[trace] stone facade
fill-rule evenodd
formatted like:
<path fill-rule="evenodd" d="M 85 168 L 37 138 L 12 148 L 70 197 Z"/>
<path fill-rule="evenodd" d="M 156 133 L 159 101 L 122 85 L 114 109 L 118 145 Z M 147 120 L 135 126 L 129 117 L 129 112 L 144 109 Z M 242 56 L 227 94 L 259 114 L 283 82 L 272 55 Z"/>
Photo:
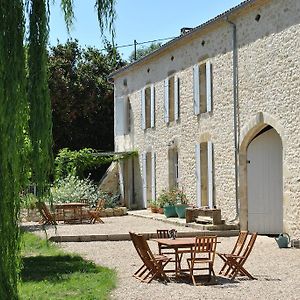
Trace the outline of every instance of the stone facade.
<path fill-rule="evenodd" d="M 161 190 L 169 187 L 169 168 L 168 149 L 176 147 L 178 154 L 179 187 L 183 188 L 191 203 L 197 204 L 195 144 L 209 141 L 213 142 L 213 185 L 214 205 L 222 209 L 222 217 L 228 220 L 236 217 L 235 186 L 235 166 L 233 89 L 233 26 L 229 21 L 236 25 L 237 63 L 238 80 L 237 85 L 237 105 L 239 158 L 239 217 L 241 228 L 247 229 L 247 172 L 246 155 L 248 145 L 261 129 L 268 125 L 272 126 L 281 137 L 283 148 L 283 231 L 300 236 L 300 179 L 299 175 L 300 163 L 299 147 L 300 143 L 300 100 L 300 21 L 300 0 L 257 0 L 247 2 L 221 17 L 215 19 L 174 41 L 142 60 L 112 74 L 115 88 L 115 98 L 122 97 L 130 101 L 130 130 L 128 134 L 115 136 L 115 151 L 137 150 L 140 154 L 139 158 L 121 166 L 125 192 L 124 197 L 135 198 L 132 201 L 143 206 L 143 187 L 142 152 L 152 152 L 156 153 L 155 168 L 155 190 L 156 196 Z M 202 61 L 210 61 L 212 68 L 212 111 L 195 115 L 193 109 L 193 66 Z M 179 119 L 168 124 L 164 120 L 164 80 L 172 74 L 178 76 L 180 84 L 179 107 Z M 150 83 L 155 85 L 155 127 L 143 130 L 141 126 L 141 90 Z"/>

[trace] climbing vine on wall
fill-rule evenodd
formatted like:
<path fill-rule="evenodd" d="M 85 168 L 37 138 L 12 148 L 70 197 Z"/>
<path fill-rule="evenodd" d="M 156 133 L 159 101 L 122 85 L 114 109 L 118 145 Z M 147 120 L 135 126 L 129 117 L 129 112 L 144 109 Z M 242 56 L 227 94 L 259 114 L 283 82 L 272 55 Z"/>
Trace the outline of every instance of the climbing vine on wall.
<path fill-rule="evenodd" d="M 107 153 L 99 152 L 93 149 L 89 148 L 85 148 L 78 151 L 72 151 L 67 148 L 60 150 L 55 160 L 55 178 L 60 179 L 65 177 L 69 175 L 77 176 L 83 179 L 85 170 L 91 170 L 92 168 L 96 168 L 101 165 L 109 163 L 113 161 L 124 160 L 137 155 L 137 151 L 133 151 L 121 153 Z"/>

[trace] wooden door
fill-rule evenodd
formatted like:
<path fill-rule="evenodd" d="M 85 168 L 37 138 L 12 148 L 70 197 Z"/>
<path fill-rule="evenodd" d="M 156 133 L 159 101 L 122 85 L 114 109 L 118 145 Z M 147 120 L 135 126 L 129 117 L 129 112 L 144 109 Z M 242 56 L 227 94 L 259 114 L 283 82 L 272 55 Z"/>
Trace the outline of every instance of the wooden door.
<path fill-rule="evenodd" d="M 252 140 L 248 147 L 247 153 L 248 203 L 248 230 L 264 234 L 276 234 L 283 231 L 283 207 L 282 154 L 282 144 L 281 139 L 277 132 L 273 129 L 264 132 Z"/>

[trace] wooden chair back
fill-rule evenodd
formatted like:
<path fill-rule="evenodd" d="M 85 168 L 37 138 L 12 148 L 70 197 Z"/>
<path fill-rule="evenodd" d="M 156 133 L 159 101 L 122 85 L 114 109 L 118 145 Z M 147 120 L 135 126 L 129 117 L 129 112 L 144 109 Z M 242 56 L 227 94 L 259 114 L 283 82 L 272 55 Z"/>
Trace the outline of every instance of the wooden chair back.
<path fill-rule="evenodd" d="M 158 229 L 157 232 L 157 238 L 167 238 L 171 237 L 169 235 L 169 230 L 165 229 Z"/>
<path fill-rule="evenodd" d="M 45 203 L 43 202 L 38 202 L 37 201 L 36 206 L 40 213 L 43 219 L 43 224 L 46 225 L 48 224 L 55 225 L 57 224 L 55 220 L 55 215 L 52 215 L 49 210 Z"/>
<path fill-rule="evenodd" d="M 237 240 L 233 249 L 231 253 L 231 254 L 238 255 L 240 254 L 243 249 L 244 246 L 247 239 L 248 233 L 248 231 L 240 231 Z"/>
<path fill-rule="evenodd" d="M 213 262 L 215 257 L 217 241 L 217 236 L 200 236 L 196 237 L 195 245 L 192 254 L 192 258 L 196 256 L 198 254 L 202 254 L 206 255 L 207 258 Z"/>
<path fill-rule="evenodd" d="M 99 201 L 98 201 L 96 206 L 95 211 L 100 211 L 104 210 L 105 203 L 105 199 L 99 199 Z"/>
<path fill-rule="evenodd" d="M 248 235 L 248 231 L 241 231 L 240 230 L 239 235 L 233 248 L 231 252 L 229 253 L 232 255 L 240 255 L 245 245 Z M 224 264 L 222 268 L 219 273 L 219 274 L 225 273 L 224 275 L 227 275 L 230 270 L 230 267 L 228 267 L 228 263 L 227 261 L 226 254 L 224 253 L 217 253 L 220 258 L 224 261 Z"/>
<path fill-rule="evenodd" d="M 241 273 L 241 275 L 247 276 L 252 279 L 254 279 L 254 278 L 243 266 L 247 260 L 253 249 L 257 236 L 257 232 L 253 232 L 255 233 L 251 233 L 247 236 L 250 236 L 248 243 L 245 246 L 242 254 L 238 255 L 228 255 L 227 257 L 228 263 L 230 267 L 230 271 L 229 275 L 233 281 L 234 277 L 235 278 L 238 273 Z"/>
<path fill-rule="evenodd" d="M 243 263 L 244 264 L 252 251 L 254 245 L 257 237 L 257 232 L 253 232 L 255 233 L 250 233 L 250 238 L 247 245 L 246 245 L 242 255 L 241 254 L 240 259 Z"/>

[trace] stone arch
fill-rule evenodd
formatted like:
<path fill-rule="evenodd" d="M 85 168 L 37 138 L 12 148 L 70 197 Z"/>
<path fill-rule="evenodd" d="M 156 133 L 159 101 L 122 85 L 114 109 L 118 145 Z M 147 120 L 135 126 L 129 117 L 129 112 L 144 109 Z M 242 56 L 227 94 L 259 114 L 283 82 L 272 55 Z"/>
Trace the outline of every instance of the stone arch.
<path fill-rule="evenodd" d="M 276 119 L 269 114 L 264 112 L 259 112 L 249 120 L 247 124 L 242 128 L 240 136 L 239 155 L 239 189 L 240 207 L 239 212 L 240 226 L 241 230 L 248 230 L 248 217 L 247 180 L 247 150 L 248 146 L 254 137 L 263 129 L 267 126 L 270 126 L 276 130 L 280 137 L 282 142 L 283 150 L 283 157 L 286 141 L 284 134 L 284 129 Z"/>

